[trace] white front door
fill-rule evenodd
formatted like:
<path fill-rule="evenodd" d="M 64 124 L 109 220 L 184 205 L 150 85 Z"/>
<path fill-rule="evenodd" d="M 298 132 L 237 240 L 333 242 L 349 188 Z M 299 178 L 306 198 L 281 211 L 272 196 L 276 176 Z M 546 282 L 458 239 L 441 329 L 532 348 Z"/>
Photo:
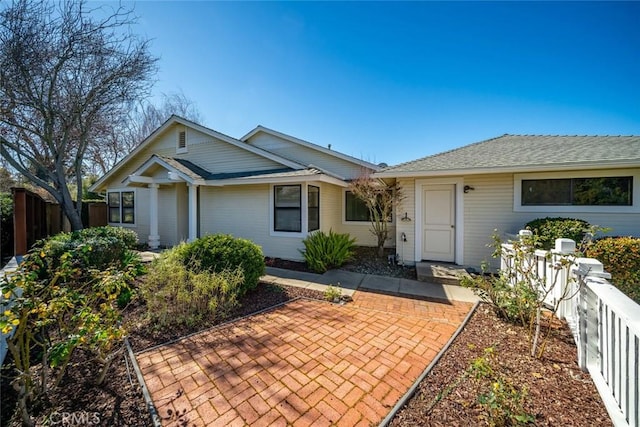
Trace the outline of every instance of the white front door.
<path fill-rule="evenodd" d="M 448 262 L 455 262 L 455 185 L 451 184 L 444 185 L 424 185 L 422 197 L 422 259 L 426 260 Z"/>

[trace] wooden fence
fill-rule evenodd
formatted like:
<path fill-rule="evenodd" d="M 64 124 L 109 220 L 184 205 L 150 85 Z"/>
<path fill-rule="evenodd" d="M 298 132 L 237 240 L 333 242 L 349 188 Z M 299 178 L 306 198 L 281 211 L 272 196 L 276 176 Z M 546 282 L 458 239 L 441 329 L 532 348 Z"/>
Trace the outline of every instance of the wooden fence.
<path fill-rule="evenodd" d="M 13 225 L 14 255 L 25 255 L 34 243 L 38 240 L 58 233 L 62 231 L 70 231 L 70 226 L 59 205 L 45 200 L 37 194 L 23 188 L 12 188 L 14 206 Z M 105 202 L 90 202 L 83 204 L 82 220 L 85 227 L 94 227 L 107 225 L 107 210 Z"/>
<path fill-rule="evenodd" d="M 571 257 L 576 244 L 568 239 L 557 239 L 555 251 L 536 251 L 528 257 L 514 257 L 514 245 L 502 244 L 501 270 L 515 272 L 514 259 L 533 267 L 530 271 L 536 271 L 536 283 L 547 296 L 546 301 L 550 306 L 559 301 L 557 316 L 566 320 L 573 334 L 578 352 L 578 363 L 581 369 L 590 374 L 614 424 L 618 426 L 640 427 L 639 405 L 640 377 L 639 373 L 640 353 L 640 306 L 620 291 L 608 281 L 610 275 L 603 270 L 603 265 L 596 259 Z M 572 259 L 567 263 L 561 263 L 562 259 Z M 514 276 L 513 280 L 523 279 Z"/>

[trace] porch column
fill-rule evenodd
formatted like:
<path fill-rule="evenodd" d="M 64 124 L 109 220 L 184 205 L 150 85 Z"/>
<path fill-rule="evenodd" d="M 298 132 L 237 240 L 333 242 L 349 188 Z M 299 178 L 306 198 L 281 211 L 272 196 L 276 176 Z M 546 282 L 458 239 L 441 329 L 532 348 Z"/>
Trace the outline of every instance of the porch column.
<path fill-rule="evenodd" d="M 158 233 L 158 192 L 159 184 L 149 184 L 148 187 L 150 190 L 149 208 L 150 216 L 150 233 L 148 237 L 148 244 L 151 249 L 157 249 L 159 246 L 160 237 Z"/>
<path fill-rule="evenodd" d="M 198 186 L 193 184 L 187 184 L 189 189 L 188 200 L 188 242 L 191 242 L 197 239 L 197 192 Z"/>

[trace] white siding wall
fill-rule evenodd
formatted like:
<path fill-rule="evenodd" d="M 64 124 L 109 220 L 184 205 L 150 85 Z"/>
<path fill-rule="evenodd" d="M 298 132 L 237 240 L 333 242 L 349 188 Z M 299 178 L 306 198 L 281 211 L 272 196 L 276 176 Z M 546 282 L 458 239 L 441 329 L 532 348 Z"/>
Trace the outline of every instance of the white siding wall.
<path fill-rule="evenodd" d="M 486 246 L 492 242 L 491 236 L 494 230 L 498 229 L 500 233 L 516 233 L 524 224 L 522 217 L 513 211 L 513 174 L 503 174 L 501 175 L 486 175 L 465 177 L 464 184 L 476 188 L 464 195 L 464 215 L 465 219 L 464 226 L 465 233 L 464 240 L 464 264 L 479 267 L 483 261 L 488 261 L 495 268 L 499 267 L 499 260 L 491 259 L 492 249 Z"/>
<path fill-rule="evenodd" d="M 629 235 L 640 236 L 640 213 L 578 213 L 554 212 L 552 208 L 545 212 L 515 212 L 513 204 L 514 178 L 513 174 L 494 174 L 490 175 L 472 175 L 464 178 L 464 184 L 476 188 L 464 195 L 464 264 L 477 267 L 485 260 L 493 267 L 499 267 L 499 263 L 491 257 L 492 249 L 486 246 L 492 242 L 491 236 L 496 228 L 501 235 L 505 233 L 515 234 L 528 222 L 536 218 L 551 217 L 567 217 L 584 219 L 592 224 L 611 228 L 607 235 Z M 407 211 L 409 217 L 415 220 L 414 179 L 399 179 L 406 198 L 399 208 L 401 217 Z M 399 220 L 396 235 L 399 242 L 399 235 L 403 230 L 407 235 L 407 242 L 405 246 L 406 260 L 412 260 L 415 256 L 415 221 L 404 223 Z M 584 172 L 587 177 L 589 172 Z"/>
<path fill-rule="evenodd" d="M 176 144 L 178 128 L 173 132 L 169 132 L 157 144 L 154 152 L 162 156 L 184 159 L 188 160 L 212 173 L 222 173 L 261 170 L 283 168 L 283 165 L 223 141 L 218 140 L 207 135 L 191 129 L 187 129 L 187 153 L 176 154 Z"/>
<path fill-rule="evenodd" d="M 409 179 L 403 178 L 398 180 L 398 183 L 403 192 L 404 199 L 401 201 L 396 210 L 396 231 L 395 236 L 397 244 L 397 252 L 405 263 L 410 264 L 415 263 L 415 217 L 415 180 L 411 178 Z M 401 235 L 404 231 L 406 235 L 407 242 L 402 242 Z M 405 215 L 411 220 L 401 220 Z"/>
<path fill-rule="evenodd" d="M 267 256 L 301 261 L 302 257 L 298 250 L 303 248 L 301 237 L 283 237 L 270 235 L 269 212 L 270 207 L 269 200 L 270 189 L 268 185 L 251 185 L 253 186 L 211 187 L 202 187 L 201 192 L 201 210 L 200 214 L 201 222 L 201 235 L 220 233 L 227 233 L 253 241 L 262 247 L 263 253 Z"/>
<path fill-rule="evenodd" d="M 347 179 L 356 178 L 364 173 L 363 167 L 348 161 L 340 159 L 334 156 L 288 141 L 279 138 L 275 136 L 263 133 L 258 133 L 251 138 L 248 142 L 250 144 L 306 165 L 311 164 L 332 172 Z"/>
<path fill-rule="evenodd" d="M 337 233 L 341 227 L 341 197 L 342 191 L 340 187 L 326 183 L 322 183 L 320 187 L 320 193 L 321 201 L 320 205 L 321 215 L 320 224 L 321 230 L 328 233 L 330 229 Z"/>

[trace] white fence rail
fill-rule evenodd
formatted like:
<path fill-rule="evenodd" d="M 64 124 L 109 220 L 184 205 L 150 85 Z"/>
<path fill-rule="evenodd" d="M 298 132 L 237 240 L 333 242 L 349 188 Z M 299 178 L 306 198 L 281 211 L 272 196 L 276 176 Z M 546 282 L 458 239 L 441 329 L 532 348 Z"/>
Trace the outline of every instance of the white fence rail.
<path fill-rule="evenodd" d="M 578 365 L 590 374 L 615 426 L 625 426 L 640 427 L 639 404 L 640 380 L 639 370 L 640 358 L 640 306 L 608 282 L 609 274 L 603 271 L 603 266 L 598 260 L 586 258 L 574 258 L 565 267 L 560 267 L 560 259 L 575 251 L 575 243 L 567 239 L 557 239 L 555 251 L 536 251 L 531 256 L 518 259 L 534 270 L 538 278 L 537 283 L 545 291 L 551 289 L 544 301 L 553 306 L 564 294 L 571 297 L 559 303 L 557 316 L 566 320 L 572 331 L 578 349 Z M 502 244 L 501 269 L 514 272 L 514 245 Z"/>

